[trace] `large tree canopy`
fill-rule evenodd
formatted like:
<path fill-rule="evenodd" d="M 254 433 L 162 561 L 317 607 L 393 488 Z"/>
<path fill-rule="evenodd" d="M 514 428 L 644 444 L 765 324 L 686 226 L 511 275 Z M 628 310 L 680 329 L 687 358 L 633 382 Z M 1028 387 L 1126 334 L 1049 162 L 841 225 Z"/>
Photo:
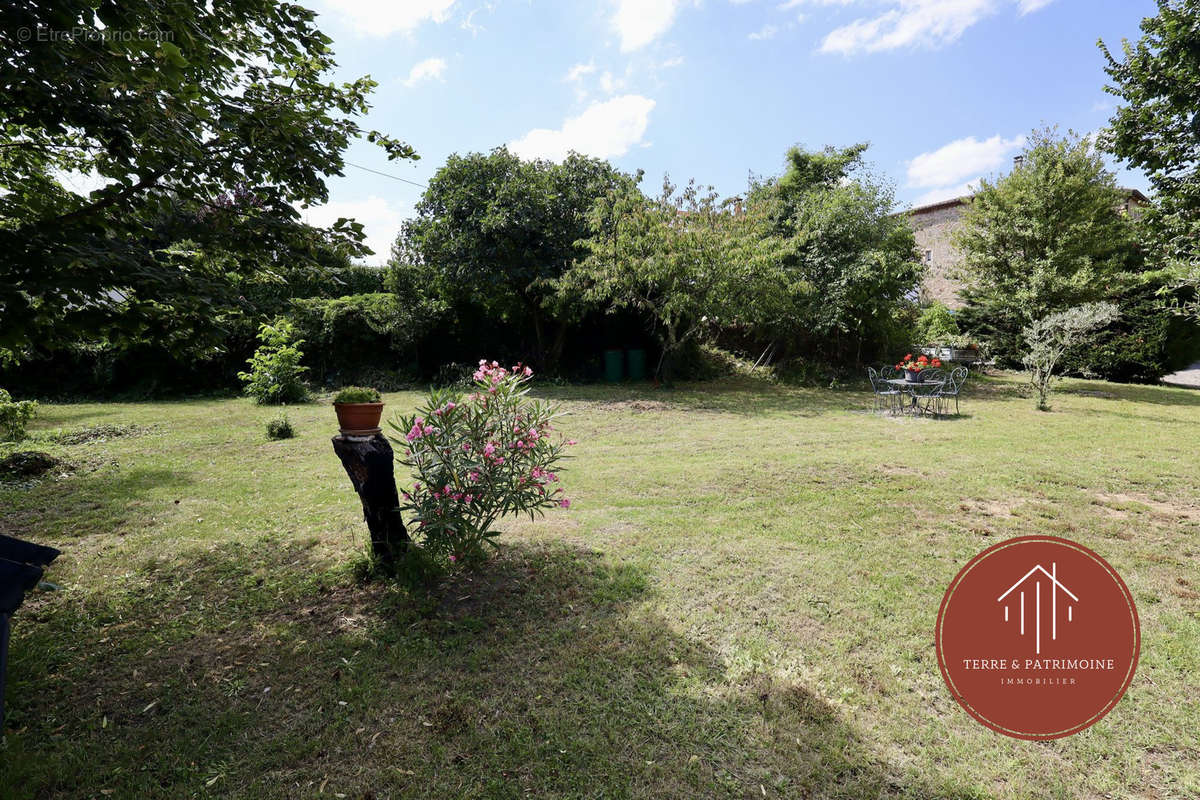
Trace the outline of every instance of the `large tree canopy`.
<path fill-rule="evenodd" d="M 1132 218 L 1118 211 L 1125 197 L 1090 139 L 1070 133 L 1062 137 L 1052 130 L 1033 131 L 1021 162 L 1008 174 L 995 180 L 983 179 L 966 212 L 954 242 L 964 254 L 961 269 L 968 285 L 968 298 L 1001 309 L 1022 327 L 1047 314 L 1107 297 L 1118 281 L 1134 267 L 1137 256 Z"/>
<path fill-rule="evenodd" d="M 636 178 L 619 172 L 607 162 L 572 153 L 561 164 L 543 160 L 525 161 L 503 147 L 486 154 L 453 155 L 436 173 L 416 208 L 417 216 L 406 223 L 397 244 L 398 260 L 418 260 L 431 276 L 440 295 L 452 302 L 470 302 L 514 326 L 531 326 L 535 332 L 538 363 L 552 367 L 562 349 L 569 314 L 566 305 L 551 302 L 555 293 L 551 285 L 584 251 L 577 242 L 588 235 L 587 214 L 596 200 L 617 188 L 634 186 Z M 555 331 L 545 330 L 547 321 L 554 323 Z"/>
<path fill-rule="evenodd" d="M 865 143 L 846 147 L 810 151 L 795 146 L 787 152 L 785 172 L 779 177 L 753 184 L 748 199 L 748 225 L 742 228 L 743 235 L 769 237 L 766 247 L 751 248 L 757 257 L 755 295 L 745 297 L 741 318 L 787 350 L 838 362 L 875 355 L 864 350 L 884 343 L 896 307 L 917 290 L 923 273 L 916 255 L 914 235 L 905 217 L 893 213 L 894 195 L 890 185 L 870 174 L 864 163 Z"/>
<path fill-rule="evenodd" d="M 1123 42 L 1120 62 L 1101 41 L 1111 83 L 1105 90 L 1123 100 L 1112 119 L 1105 137 L 1109 148 L 1132 166 L 1146 171 L 1154 189 L 1156 204 L 1146 216 L 1151 263 L 1170 269 L 1180 279 L 1200 288 L 1200 106 L 1197 102 L 1200 79 L 1200 0 L 1158 0 L 1158 15 L 1142 20 L 1142 37 L 1137 43 Z M 1200 319 L 1200 303 L 1187 305 L 1192 315 Z"/>
<path fill-rule="evenodd" d="M 329 248 L 361 253 L 361 227 L 345 219 L 325 231 L 300 224 L 296 207 L 326 201 L 325 177 L 341 173 L 343 149 L 358 135 L 380 143 L 393 158 L 415 158 L 411 148 L 380 133 L 362 131 L 354 119 L 367 110 L 367 97 L 374 84 L 369 78 L 338 84 L 325 80 L 334 63 L 329 39 L 315 27 L 313 11 L 278 0 L 119 0 L 17 0 L 0 5 L 0 104 L 4 109 L 0 138 L 0 357 L 19 358 L 33 347 L 90 337 L 116 340 L 162 326 L 195 333 L 179 337 L 181 346 L 203 342 L 202 328 L 237 308 L 236 279 L 283 261 L 301 264 Z M 103 186 L 86 194 L 63 189 L 62 175 L 76 172 Z"/>

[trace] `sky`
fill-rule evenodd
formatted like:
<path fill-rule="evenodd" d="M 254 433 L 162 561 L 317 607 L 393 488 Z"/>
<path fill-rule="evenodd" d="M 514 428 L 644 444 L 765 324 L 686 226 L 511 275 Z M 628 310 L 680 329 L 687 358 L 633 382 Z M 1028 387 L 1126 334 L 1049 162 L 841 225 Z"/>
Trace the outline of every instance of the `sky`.
<path fill-rule="evenodd" d="M 1117 51 L 1122 38 L 1137 39 L 1140 20 L 1156 11 L 1151 0 L 578 0 L 307 0 L 319 13 L 319 25 L 334 41 L 339 80 L 369 75 L 379 83 L 363 128 L 381 130 L 411 143 L 421 160 L 389 162 L 378 147 L 359 140 L 347 151 L 345 175 L 330 178 L 330 203 L 302 212 L 313 225 L 351 216 L 364 225 L 374 264 L 384 261 L 403 220 L 411 216 L 424 184 L 452 153 L 485 152 L 504 144 L 523 157 L 561 160 L 570 149 L 610 160 L 624 171 L 645 170 L 645 189 L 656 191 L 666 173 L 678 184 L 692 178 L 729 196 L 743 192 L 749 175 L 779 175 L 787 148 L 870 143 L 867 158 L 875 172 L 893 181 L 899 208 L 960 196 L 979 178 L 1006 172 L 1031 130 L 1047 126 L 1089 134 L 1105 126 L 1117 100 L 1106 93 L 1100 38 Z M 1113 164 L 1123 185 L 1146 191 L 1145 178 Z"/>

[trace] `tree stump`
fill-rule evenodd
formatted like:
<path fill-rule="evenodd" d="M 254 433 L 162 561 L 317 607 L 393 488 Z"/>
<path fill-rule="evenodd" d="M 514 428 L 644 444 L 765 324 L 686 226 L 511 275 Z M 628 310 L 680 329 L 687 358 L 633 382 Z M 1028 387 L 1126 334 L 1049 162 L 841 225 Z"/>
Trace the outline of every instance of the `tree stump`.
<path fill-rule="evenodd" d="M 333 447 L 360 498 L 365 520 L 369 528 L 373 553 L 385 567 L 393 568 L 399 556 L 407 550 L 411 543 L 402 520 L 393 468 L 393 451 L 388 441 L 380 432 L 371 436 L 335 436 L 332 440 Z"/>

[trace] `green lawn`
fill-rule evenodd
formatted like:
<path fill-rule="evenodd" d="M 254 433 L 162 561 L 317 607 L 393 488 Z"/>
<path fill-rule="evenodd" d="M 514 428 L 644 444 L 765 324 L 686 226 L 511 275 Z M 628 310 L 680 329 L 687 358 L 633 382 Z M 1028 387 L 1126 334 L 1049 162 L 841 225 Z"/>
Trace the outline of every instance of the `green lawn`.
<path fill-rule="evenodd" d="M 74 469 L 30 486 L 0 485 L 0 530 L 63 548 L 48 577 L 63 589 L 32 594 L 14 620 L 7 733 L 0 757 L 0 796 L 27 798 L 292 798 L 1105 797 L 1188 798 L 1200 797 L 1200 391 L 1066 382 L 1051 413 L 1038 413 L 1011 377 L 969 384 L 962 417 L 944 422 L 872 416 L 867 392 L 786 388 L 742 378 L 666 391 L 625 387 L 549 388 L 573 413 L 561 427 L 580 442 L 563 480 L 574 506 L 537 521 L 507 522 L 503 551 L 485 569 L 420 602 L 388 584 L 355 582 L 366 533 L 356 498 L 331 449 L 333 410 L 316 403 L 290 410 L 300 438 L 268 443 L 263 424 L 277 412 L 239 399 L 43 406 L 30 444 L 70 461 Z M 1036 531 L 1068 536 L 1101 553 L 1121 572 L 1140 605 L 1143 659 L 1126 698 L 1099 725 L 1062 741 L 1032 743 L 1001 738 L 971 720 L 951 699 L 938 672 L 932 633 L 941 594 L 957 570 L 977 551 L 1004 538 Z M 53 435 L 95 425 L 136 425 L 133 434 L 67 445 Z M 411 408 L 417 394 L 388 395 L 390 410 Z"/>

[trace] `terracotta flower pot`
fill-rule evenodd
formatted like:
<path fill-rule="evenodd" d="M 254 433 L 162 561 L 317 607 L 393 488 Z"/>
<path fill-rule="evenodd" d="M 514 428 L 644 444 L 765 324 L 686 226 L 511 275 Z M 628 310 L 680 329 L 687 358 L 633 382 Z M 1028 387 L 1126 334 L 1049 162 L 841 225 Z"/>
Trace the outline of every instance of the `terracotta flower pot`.
<path fill-rule="evenodd" d="M 381 430 L 379 425 L 384 405 L 381 401 L 373 403 L 338 403 L 334 404 L 341 434 L 347 435 L 376 433 Z"/>

